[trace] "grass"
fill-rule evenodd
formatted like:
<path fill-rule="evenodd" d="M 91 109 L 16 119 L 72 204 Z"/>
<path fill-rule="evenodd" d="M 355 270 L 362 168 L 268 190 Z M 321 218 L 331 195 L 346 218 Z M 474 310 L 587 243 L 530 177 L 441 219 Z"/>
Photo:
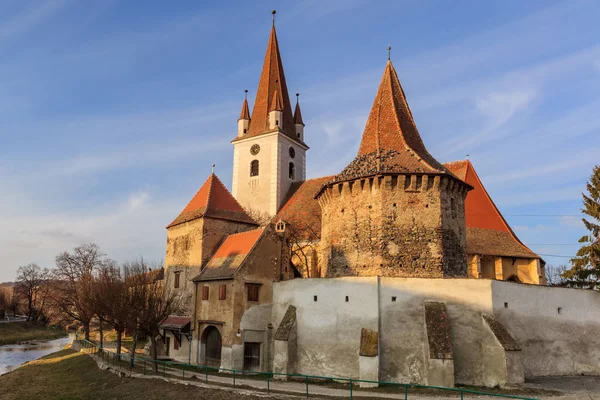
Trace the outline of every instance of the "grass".
<path fill-rule="evenodd" d="M 65 331 L 58 328 L 51 328 L 35 322 L 12 322 L 0 324 L 0 345 L 13 344 L 26 341 L 37 340 L 48 340 L 60 338 L 68 335 Z"/>
<path fill-rule="evenodd" d="M 0 377 L 1 399 L 6 400 L 86 399 L 102 400 L 109 399 L 145 400 L 179 398 L 183 399 L 218 400 L 224 399 L 239 400 L 256 400 L 259 396 L 240 394 L 225 390 L 207 389 L 187 385 L 175 384 L 156 379 L 142 379 L 122 378 L 110 372 L 99 370 L 94 360 L 84 354 L 69 350 L 63 350 L 27 364 L 16 370 Z"/>

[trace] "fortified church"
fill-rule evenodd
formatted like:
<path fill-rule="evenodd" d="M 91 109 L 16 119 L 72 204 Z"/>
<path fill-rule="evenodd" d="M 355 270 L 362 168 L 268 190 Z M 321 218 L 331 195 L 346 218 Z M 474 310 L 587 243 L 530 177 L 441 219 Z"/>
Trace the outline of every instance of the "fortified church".
<path fill-rule="evenodd" d="M 599 306 L 595 293 L 545 287 L 544 261 L 520 241 L 500 213 L 468 160 L 441 163 L 429 153 L 417 128 L 394 66 L 388 58 L 355 158 L 337 175 L 306 180 L 306 160 L 311 134 L 307 135 L 298 97 L 291 103 L 276 32 L 273 24 L 252 110 L 245 97 L 233 143 L 233 180 L 231 193 L 213 172 L 183 210 L 167 227 L 165 285 L 182 297 L 187 309 L 185 315 L 173 316 L 163 322 L 165 355 L 181 361 L 231 368 L 449 386 L 456 383 L 491 386 L 517 384 L 529 376 L 585 373 L 600 373 L 600 350 L 576 350 L 565 344 L 584 330 L 598 337 Z M 584 303 L 590 305 L 590 311 L 575 310 Z"/>

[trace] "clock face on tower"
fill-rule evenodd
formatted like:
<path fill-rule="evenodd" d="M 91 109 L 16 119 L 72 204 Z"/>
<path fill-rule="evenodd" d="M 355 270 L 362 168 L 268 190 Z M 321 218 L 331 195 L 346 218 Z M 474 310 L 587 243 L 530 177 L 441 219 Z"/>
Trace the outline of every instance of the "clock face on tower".
<path fill-rule="evenodd" d="M 295 158 L 295 149 L 292 147 L 290 147 L 289 150 L 289 154 L 291 158 Z"/>
<path fill-rule="evenodd" d="M 260 146 L 257 144 L 253 144 L 250 149 L 250 153 L 253 155 L 257 155 L 260 151 Z"/>

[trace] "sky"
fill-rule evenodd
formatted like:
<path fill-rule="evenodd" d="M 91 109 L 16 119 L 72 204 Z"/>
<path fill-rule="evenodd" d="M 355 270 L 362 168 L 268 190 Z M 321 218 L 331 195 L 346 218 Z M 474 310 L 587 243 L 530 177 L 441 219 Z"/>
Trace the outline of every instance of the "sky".
<path fill-rule="evenodd" d="M 300 0 L 292 2 L 258 1 L 209 2 L 193 0 L 158 2 L 136 0 L 85 2 L 70 0 L 23 1 L 0 0 L 0 281 L 14 280 L 18 267 L 32 262 L 52 268 L 56 254 L 93 240 L 112 258 L 122 262 L 140 257 L 159 262 L 165 258 L 166 226 L 175 218 L 207 178 L 215 162 L 217 175 L 231 188 L 233 148 L 229 141 L 237 134 L 237 121 L 246 88 L 252 106 L 271 25 L 271 9 L 277 9 L 276 26 L 287 83 L 292 96 L 299 91 L 307 145 L 307 176 L 311 178 L 338 173 L 353 159 L 387 60 L 387 46 L 428 152 L 441 162 L 463 159 L 468 155 L 491 196 L 521 239 L 550 264 L 564 264 L 577 250 L 577 239 L 585 232 L 580 219 L 581 194 L 596 162 L 600 162 L 600 2 L 583 0 L 433 1 Z"/>

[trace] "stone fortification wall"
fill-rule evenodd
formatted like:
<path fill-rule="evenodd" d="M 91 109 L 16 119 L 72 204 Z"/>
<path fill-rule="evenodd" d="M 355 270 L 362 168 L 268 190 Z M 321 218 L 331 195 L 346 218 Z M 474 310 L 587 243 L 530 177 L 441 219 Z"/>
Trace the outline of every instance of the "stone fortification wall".
<path fill-rule="evenodd" d="M 466 235 L 464 209 L 465 186 L 448 177 L 421 175 L 397 175 L 393 176 L 380 176 L 335 184 L 325 189 L 319 198 L 323 219 L 319 263 L 322 276 L 330 277 L 353 276 L 425 277 L 462 277 L 467 275 L 466 252 Z"/>
<path fill-rule="evenodd" d="M 445 303 L 452 347 L 452 359 L 443 362 L 454 369 L 454 383 L 487 386 L 505 385 L 521 381 L 525 377 L 548 375 L 567 375 L 583 373 L 600 374 L 600 294 L 588 291 L 544 287 L 486 280 L 394 278 L 346 278 L 304 279 L 275 283 L 273 290 L 272 324 L 276 330 L 290 304 L 296 307 L 296 373 L 359 378 L 360 374 L 359 362 L 360 334 L 362 328 L 379 331 L 379 380 L 432 384 L 430 348 L 425 320 L 425 303 L 431 301 Z M 493 315 L 518 345 L 511 346 L 484 320 L 486 315 Z"/>

